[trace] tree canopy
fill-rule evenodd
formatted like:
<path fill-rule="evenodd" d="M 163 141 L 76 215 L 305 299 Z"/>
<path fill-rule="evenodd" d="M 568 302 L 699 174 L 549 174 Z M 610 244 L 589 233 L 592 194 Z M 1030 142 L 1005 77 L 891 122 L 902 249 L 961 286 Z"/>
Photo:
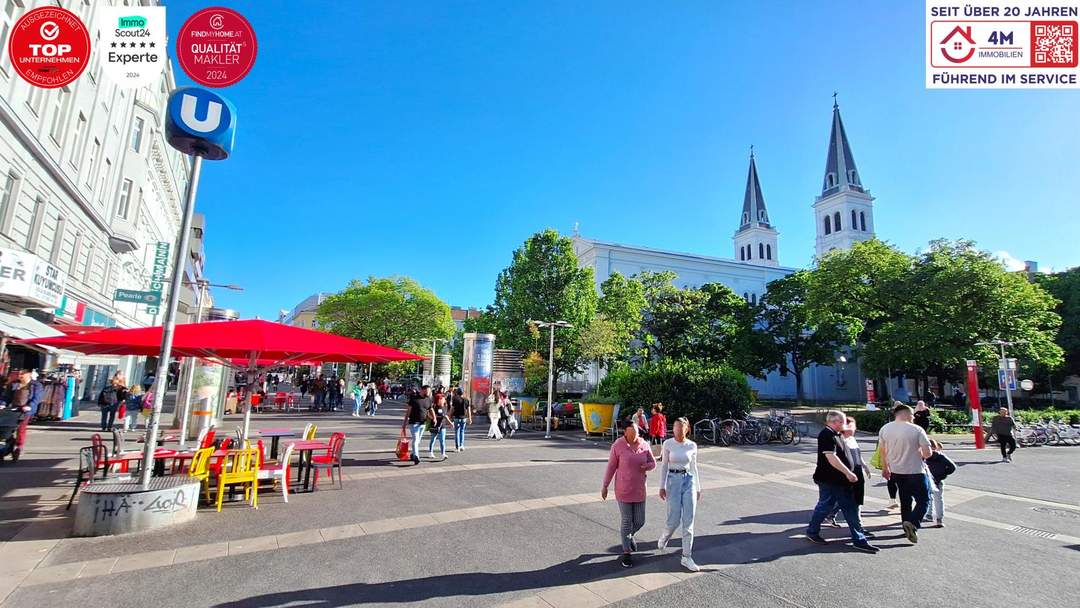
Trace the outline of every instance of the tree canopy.
<path fill-rule="evenodd" d="M 447 339 L 453 336 L 455 327 L 450 314 L 450 307 L 432 292 L 409 277 L 372 277 L 365 283 L 359 280 L 352 280 L 345 289 L 326 298 L 317 308 L 316 319 L 321 327 L 333 333 L 390 346 L 421 354 L 430 353 L 431 343 L 426 339 L 435 338 Z"/>

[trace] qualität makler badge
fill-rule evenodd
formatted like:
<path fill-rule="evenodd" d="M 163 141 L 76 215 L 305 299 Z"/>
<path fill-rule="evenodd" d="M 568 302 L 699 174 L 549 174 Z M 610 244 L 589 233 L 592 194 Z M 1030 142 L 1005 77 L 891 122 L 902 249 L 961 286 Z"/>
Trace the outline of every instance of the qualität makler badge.
<path fill-rule="evenodd" d="M 113 7 L 100 7 L 97 24 L 100 41 L 97 51 L 101 55 L 100 59 L 104 75 L 121 88 L 136 88 L 154 83 L 161 73 L 166 62 L 166 7 L 117 6 Z"/>
<path fill-rule="evenodd" d="M 257 42 L 253 28 L 241 14 L 231 9 L 220 7 L 214 7 L 201 10 L 190 17 L 182 26 L 176 40 L 176 57 L 182 69 L 197 83 L 210 87 L 225 87 L 236 83 L 246 76 L 254 64 L 257 53 Z"/>

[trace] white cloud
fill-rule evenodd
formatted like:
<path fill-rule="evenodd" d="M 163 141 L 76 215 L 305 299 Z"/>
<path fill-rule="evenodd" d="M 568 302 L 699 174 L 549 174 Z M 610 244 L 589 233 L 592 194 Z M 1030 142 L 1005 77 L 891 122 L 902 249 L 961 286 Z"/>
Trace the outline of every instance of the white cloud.
<path fill-rule="evenodd" d="M 991 254 L 1000 261 L 1008 271 L 1021 271 L 1025 269 L 1026 265 L 1024 260 L 1017 258 L 1004 249 Z M 1039 265 L 1038 272 L 1042 274 L 1052 274 L 1056 271 L 1050 266 Z"/>
<path fill-rule="evenodd" d="M 1025 269 L 1025 262 L 1013 256 L 1007 251 L 1001 250 L 993 253 L 994 257 L 1001 261 L 1007 270 L 1012 271 L 1021 271 Z"/>

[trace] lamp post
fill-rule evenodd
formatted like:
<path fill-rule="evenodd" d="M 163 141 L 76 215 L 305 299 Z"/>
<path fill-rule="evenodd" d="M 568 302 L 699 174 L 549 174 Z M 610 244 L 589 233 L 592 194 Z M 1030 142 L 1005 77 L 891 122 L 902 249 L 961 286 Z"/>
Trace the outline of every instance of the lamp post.
<path fill-rule="evenodd" d="M 997 346 L 1000 350 L 999 369 L 1005 370 L 1005 382 L 1004 382 L 1007 401 L 1007 405 L 1010 417 L 1013 417 L 1013 404 L 1009 382 L 1009 375 L 1008 360 L 1006 357 L 1006 347 L 1021 344 L 1027 343 L 1027 340 L 1011 341 L 1007 341 L 999 338 L 989 341 L 976 343 L 976 345 L 983 346 Z"/>
<path fill-rule="evenodd" d="M 547 414 L 545 422 L 545 439 L 551 439 L 551 428 L 552 406 L 554 377 L 553 372 L 554 340 L 554 331 L 556 327 L 565 328 L 572 328 L 572 324 L 562 320 L 554 321 L 544 321 L 528 320 L 527 324 L 536 326 L 539 329 L 550 328 L 549 351 L 549 372 L 548 385 Z"/>
<path fill-rule="evenodd" d="M 428 338 L 428 340 L 432 341 L 431 370 L 431 374 L 432 376 L 431 381 L 432 391 L 434 388 L 436 377 L 436 368 L 437 346 L 439 342 L 451 342 L 447 339 L 437 338 Z"/>
<path fill-rule="evenodd" d="M 181 412 L 180 436 L 179 447 L 185 450 L 190 418 L 190 399 L 193 381 L 195 359 L 189 356 L 184 364 L 184 380 L 177 392 L 177 407 Z M 243 291 L 242 287 L 231 284 L 214 284 L 202 278 L 195 281 L 182 281 L 185 285 L 198 287 L 198 298 L 194 323 L 201 323 L 209 287 L 215 287 L 239 291 Z"/>

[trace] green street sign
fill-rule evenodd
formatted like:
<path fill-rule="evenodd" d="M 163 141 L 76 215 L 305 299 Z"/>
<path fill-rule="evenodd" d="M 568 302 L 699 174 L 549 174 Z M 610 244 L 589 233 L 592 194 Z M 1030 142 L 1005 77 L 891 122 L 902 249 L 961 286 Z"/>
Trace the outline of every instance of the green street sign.
<path fill-rule="evenodd" d="M 114 296 L 114 301 L 127 302 L 142 304 L 155 305 L 159 303 L 161 296 L 160 292 L 150 291 L 141 291 L 121 289 L 117 289 Z"/>

